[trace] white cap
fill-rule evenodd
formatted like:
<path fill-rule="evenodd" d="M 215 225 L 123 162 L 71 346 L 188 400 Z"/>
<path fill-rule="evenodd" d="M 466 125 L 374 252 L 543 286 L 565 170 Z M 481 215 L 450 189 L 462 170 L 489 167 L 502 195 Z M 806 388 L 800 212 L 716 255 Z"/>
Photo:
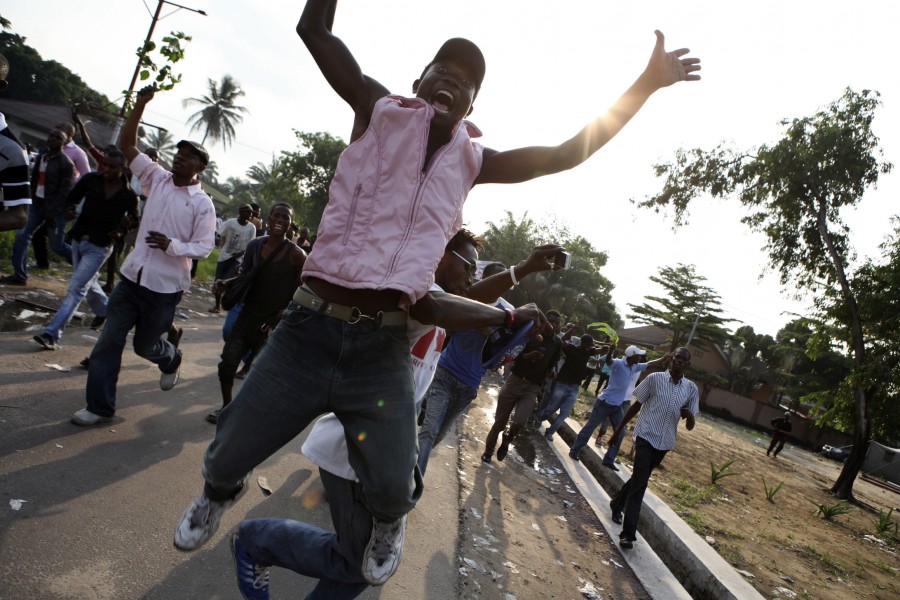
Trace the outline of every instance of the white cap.
<path fill-rule="evenodd" d="M 626 348 L 625 353 L 625 357 L 631 357 L 637 355 L 642 356 L 646 354 L 646 351 L 634 345 L 631 345 Z"/>

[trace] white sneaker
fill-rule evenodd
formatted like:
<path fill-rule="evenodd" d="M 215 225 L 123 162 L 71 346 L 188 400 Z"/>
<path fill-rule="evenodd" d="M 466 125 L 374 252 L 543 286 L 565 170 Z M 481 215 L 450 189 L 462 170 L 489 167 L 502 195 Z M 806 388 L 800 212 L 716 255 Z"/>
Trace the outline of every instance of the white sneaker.
<path fill-rule="evenodd" d="M 168 391 L 175 387 L 179 380 L 180 374 L 180 368 L 173 373 L 162 373 L 160 377 L 160 383 L 159 383 L 161 390 Z"/>
<path fill-rule="evenodd" d="M 175 548 L 185 551 L 192 551 L 203 545 L 217 530 L 221 516 L 231 502 L 218 502 L 210 500 L 204 493 L 199 496 L 185 511 L 175 532 L 174 541 Z"/>
<path fill-rule="evenodd" d="M 71 416 L 71 422 L 80 426 L 90 426 L 108 422 L 113 418 L 109 417 L 103 417 L 95 414 L 85 408 L 78 411 Z"/>
<path fill-rule="evenodd" d="M 407 520 L 407 514 L 400 519 L 392 522 L 383 522 L 373 518 L 373 529 L 363 559 L 362 575 L 373 586 L 383 585 L 396 571 L 400 563 Z"/>

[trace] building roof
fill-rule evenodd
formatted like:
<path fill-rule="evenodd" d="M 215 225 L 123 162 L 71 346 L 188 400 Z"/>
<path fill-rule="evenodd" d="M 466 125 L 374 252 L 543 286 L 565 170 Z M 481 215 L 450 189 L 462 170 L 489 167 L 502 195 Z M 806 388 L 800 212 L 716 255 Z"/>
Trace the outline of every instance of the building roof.
<path fill-rule="evenodd" d="M 38 102 L 0 98 L 0 111 L 5 115 L 15 131 L 17 126 L 48 133 L 58 122 L 72 122 L 71 110 L 68 106 L 40 103 Z M 94 145 L 103 149 L 113 138 L 114 126 L 84 114 L 82 119 Z M 27 139 L 22 139 L 33 143 L 37 140 Z M 23 137 L 31 138 L 36 136 L 32 135 Z"/>

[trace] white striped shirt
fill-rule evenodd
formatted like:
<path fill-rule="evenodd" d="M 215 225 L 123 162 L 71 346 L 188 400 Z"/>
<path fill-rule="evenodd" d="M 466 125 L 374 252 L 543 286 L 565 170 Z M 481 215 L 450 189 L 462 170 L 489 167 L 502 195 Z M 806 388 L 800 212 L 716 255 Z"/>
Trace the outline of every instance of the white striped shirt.
<path fill-rule="evenodd" d="M 677 383 L 673 381 L 668 371 L 648 375 L 635 390 L 634 395 L 641 406 L 634 432 L 634 438 L 641 437 L 651 444 L 656 450 L 667 451 L 675 447 L 676 436 L 681 408 L 688 408 L 695 417 L 699 412 L 699 395 L 697 385 L 683 376 Z"/>

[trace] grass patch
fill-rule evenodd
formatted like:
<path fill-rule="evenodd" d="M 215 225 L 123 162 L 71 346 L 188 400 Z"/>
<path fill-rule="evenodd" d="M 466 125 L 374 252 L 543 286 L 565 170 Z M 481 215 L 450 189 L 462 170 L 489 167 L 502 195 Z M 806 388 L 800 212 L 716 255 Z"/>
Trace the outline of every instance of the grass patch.
<path fill-rule="evenodd" d="M 682 509 L 676 511 L 679 517 L 695 531 L 699 535 L 711 535 L 712 531 L 703 521 L 701 516 L 694 512 L 689 510 Z"/>
<path fill-rule="evenodd" d="M 827 552 L 822 552 L 808 545 L 804 545 L 802 551 L 804 555 L 817 561 L 827 573 L 838 576 L 847 576 L 848 572 L 847 567 L 840 561 L 836 558 L 832 556 Z"/>
<path fill-rule="evenodd" d="M 215 278 L 216 266 L 219 254 L 219 249 L 213 249 L 210 255 L 205 259 L 198 263 L 197 271 L 194 279 L 198 282 L 213 282 Z"/>
<path fill-rule="evenodd" d="M 898 572 L 896 568 L 892 567 L 891 565 L 881 560 L 877 560 L 872 563 L 878 570 L 892 577 L 896 577 Z"/>
<path fill-rule="evenodd" d="M 741 568 L 745 566 L 745 561 L 739 550 L 737 548 L 730 546 L 722 545 L 716 548 L 720 556 L 733 566 L 737 568 Z"/>
<path fill-rule="evenodd" d="M 674 494 L 673 499 L 677 505 L 686 508 L 694 508 L 702 504 L 707 504 L 712 503 L 717 491 L 713 486 L 697 487 L 688 481 L 681 478 L 676 478 L 673 482 L 673 487 L 678 491 Z"/>

